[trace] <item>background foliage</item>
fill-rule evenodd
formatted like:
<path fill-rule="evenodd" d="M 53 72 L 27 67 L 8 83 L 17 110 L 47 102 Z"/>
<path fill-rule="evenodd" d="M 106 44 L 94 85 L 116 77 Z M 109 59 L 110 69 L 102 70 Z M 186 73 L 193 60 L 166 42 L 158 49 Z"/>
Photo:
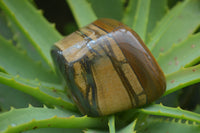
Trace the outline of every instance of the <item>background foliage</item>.
<path fill-rule="evenodd" d="M 181 1 L 175 0 L 161 0 L 159 1 L 153 0 L 81 0 L 51 1 L 43 3 L 38 0 L 33 1 L 29 0 L 0 0 L 0 107 L 1 111 L 0 116 L 0 132 L 24 132 L 28 133 L 37 132 L 46 132 L 50 133 L 59 132 L 84 132 L 88 133 L 117 132 L 157 133 L 164 132 L 181 132 L 185 133 L 190 132 L 200 132 L 200 110 L 199 101 L 200 63 L 200 0 L 185 0 Z M 55 73 L 49 50 L 54 43 L 78 28 L 84 26 L 101 17 L 114 18 L 128 25 L 138 33 L 152 52 L 165 74 L 167 81 L 167 89 L 163 97 L 153 103 L 142 108 L 133 109 L 109 116 L 93 118 L 81 115 L 75 106 L 67 96 L 64 90 L 65 86 L 59 76 Z"/>

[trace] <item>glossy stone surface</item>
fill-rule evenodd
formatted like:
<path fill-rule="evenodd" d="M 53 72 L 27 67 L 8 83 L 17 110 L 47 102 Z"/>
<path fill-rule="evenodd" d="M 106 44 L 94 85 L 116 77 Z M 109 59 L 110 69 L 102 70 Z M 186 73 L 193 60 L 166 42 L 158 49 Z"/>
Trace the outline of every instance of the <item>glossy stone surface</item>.
<path fill-rule="evenodd" d="M 138 35 L 132 30 L 130 28 L 119 22 L 111 19 L 99 19 L 91 24 L 71 34 L 55 44 L 51 52 L 54 62 L 64 77 L 70 92 L 74 101 L 77 105 L 82 113 L 92 116 L 106 115 L 141 106 L 157 99 L 164 93 L 166 86 L 164 74 L 160 68 L 152 55 Z"/>

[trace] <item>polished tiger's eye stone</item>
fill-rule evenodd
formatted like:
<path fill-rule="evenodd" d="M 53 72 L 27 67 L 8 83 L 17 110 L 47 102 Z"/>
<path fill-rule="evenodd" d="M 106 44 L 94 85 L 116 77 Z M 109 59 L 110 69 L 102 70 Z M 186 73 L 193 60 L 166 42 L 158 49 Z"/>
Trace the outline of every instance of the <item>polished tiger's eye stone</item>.
<path fill-rule="evenodd" d="M 82 113 L 91 116 L 97 116 L 106 115 L 141 106 L 157 99 L 164 93 L 166 86 L 165 78 L 161 69 L 152 55 L 138 35 L 131 29 L 125 25 L 117 21 L 110 19 L 100 19 L 92 23 L 69 35 L 62 40 L 56 43 L 51 52 L 54 62 L 64 77 L 73 99 Z"/>

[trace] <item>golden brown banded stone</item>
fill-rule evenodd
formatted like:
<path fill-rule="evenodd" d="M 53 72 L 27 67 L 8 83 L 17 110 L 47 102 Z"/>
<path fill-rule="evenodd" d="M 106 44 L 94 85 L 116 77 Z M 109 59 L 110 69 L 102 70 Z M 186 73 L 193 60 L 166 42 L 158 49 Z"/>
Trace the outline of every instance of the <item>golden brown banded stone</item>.
<path fill-rule="evenodd" d="M 92 116 L 106 115 L 141 106 L 145 104 L 153 101 L 160 97 L 164 93 L 166 86 L 164 74 L 151 53 L 137 34 L 127 26 L 117 21 L 110 19 L 100 19 L 86 26 L 66 37 L 62 40 L 56 43 L 51 52 L 54 62 L 64 77 L 70 92 L 74 101 L 77 105 L 82 113 Z"/>

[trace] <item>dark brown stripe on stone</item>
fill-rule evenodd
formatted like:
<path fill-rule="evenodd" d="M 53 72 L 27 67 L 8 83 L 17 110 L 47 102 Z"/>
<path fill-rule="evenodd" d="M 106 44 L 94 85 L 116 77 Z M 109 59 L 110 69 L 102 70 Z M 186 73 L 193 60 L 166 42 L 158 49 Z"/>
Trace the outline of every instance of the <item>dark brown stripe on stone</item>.
<path fill-rule="evenodd" d="M 108 31 L 101 26 L 100 28 L 100 26 L 95 24 L 96 23 L 92 23 L 92 24 L 100 29 L 105 32 L 108 33 Z"/>
<path fill-rule="evenodd" d="M 108 55 L 110 54 L 106 52 L 105 48 L 102 48 L 104 47 L 100 44 L 99 44 L 109 58 L 113 65 L 113 66 L 118 74 L 123 84 L 126 89 L 128 94 L 133 107 L 134 107 L 134 105 L 132 99 L 134 99 L 136 103 L 136 107 L 137 106 L 139 105 L 139 101 L 138 97 L 134 91 L 130 83 L 129 84 L 129 80 L 126 77 L 122 69 L 121 70 L 121 66 L 120 62 L 117 61 L 113 51 L 112 52 L 112 47 L 110 46 L 110 42 L 106 39 L 103 40 L 103 37 L 102 40 L 104 42 L 106 42 L 106 46 L 109 48 L 111 55 Z M 99 36 L 100 36 L 99 32 L 94 32 L 97 34 L 99 34 Z"/>
<path fill-rule="evenodd" d="M 112 55 L 110 57 L 108 53 L 107 55 L 110 59 L 112 63 L 120 78 L 122 82 L 126 89 L 131 101 L 132 105 L 133 105 L 133 104 L 131 99 L 134 98 L 136 102 L 136 106 L 139 104 L 139 100 L 137 95 L 136 94 L 128 81 L 128 80 L 125 76 L 121 68 L 119 67 L 120 63 L 114 63 L 118 61 L 115 60 L 116 58 L 114 54 L 114 52 L 112 52 L 112 49 L 108 41 L 106 42 L 108 42 L 107 45 L 108 46 L 110 51 Z M 110 31 L 104 30 L 107 28 L 103 27 L 103 26 L 107 26 L 105 25 L 102 26 L 100 27 L 94 23 L 94 25 L 101 29 L 102 30 L 106 32 L 112 32 Z M 117 43 L 115 44 L 119 46 L 117 47 L 120 47 L 118 43 L 113 36 L 109 36 Z M 116 29 L 115 25 L 112 25 L 113 29 L 111 30 Z M 132 67 L 131 65 L 131 67 L 133 72 L 135 73 L 135 72 Z M 102 49 L 104 49 L 105 54 L 106 52 L 106 50 L 102 47 Z M 123 52 L 122 50 L 122 52 L 123 54 L 125 58 L 126 58 L 126 57 Z M 138 78 L 139 83 L 140 81 Z M 120 23 L 119 26 L 121 26 Z M 138 79 L 137 75 L 136 76 Z M 141 85 L 142 87 L 142 85 L 140 82 Z"/>
<path fill-rule="evenodd" d="M 89 59 L 86 55 L 83 59 L 83 60 L 80 61 L 82 68 L 85 72 L 87 82 L 86 93 L 86 98 L 88 101 L 89 103 L 89 93 L 91 90 L 92 94 L 92 108 L 95 108 L 95 110 L 98 110 L 98 113 L 101 114 L 98 104 L 97 91 L 96 85 L 93 74 L 91 68 L 92 70 L 91 66 L 92 68 L 92 62 L 91 60 L 93 59 Z M 81 33 L 83 38 L 88 40 L 88 42 L 92 40 L 92 39 L 82 32 L 79 33 Z M 95 53 L 98 57 L 99 55 L 99 53 L 93 49 L 92 48 L 88 48 L 91 53 Z M 92 90 L 89 89 L 92 88 Z"/>
<path fill-rule="evenodd" d="M 128 59 L 127 58 L 126 53 L 123 53 L 125 52 L 121 49 L 120 45 L 121 45 L 113 36 L 113 40 L 115 40 L 115 41 L 118 46 L 122 51 L 122 52 L 126 59 L 128 64 L 132 67 L 131 68 L 133 72 L 136 76 L 138 80 L 139 83 L 143 89 L 143 90 L 142 94 L 143 92 L 146 96 L 146 91 L 143 86 L 143 83 L 142 85 L 140 78 L 139 80 L 138 74 L 132 65 L 133 64 L 130 64 L 130 60 Z M 148 102 L 148 98 L 147 96 L 146 103 Z M 139 96 L 138 94 L 137 96 Z M 137 64 L 136 63 L 136 65 L 137 65 Z"/>
<path fill-rule="evenodd" d="M 133 35 L 130 31 L 127 31 L 123 32 L 115 32 L 114 36 L 119 45 L 119 46 L 126 57 L 129 63 L 133 69 L 137 76 L 140 82 L 146 93 L 147 97 L 147 101 L 150 102 L 154 101 L 157 97 L 157 96 L 162 94 L 164 90 L 163 91 L 164 86 L 161 85 L 163 85 L 165 80 L 162 78 L 164 78 L 163 74 L 161 70 L 158 66 L 154 58 L 146 47 L 138 36 Z"/>
<path fill-rule="evenodd" d="M 126 89 L 130 99 L 131 103 L 134 108 L 135 105 L 133 104 L 133 100 L 131 99 L 134 99 L 136 103 L 136 106 L 140 105 L 139 104 L 139 100 L 131 85 L 126 77 L 123 72 L 123 71 L 120 66 L 121 65 L 120 62 L 117 61 L 113 51 L 112 50 L 112 46 L 111 48 L 110 43 L 107 39 L 103 39 L 102 37 L 102 41 L 105 42 L 106 42 L 106 47 L 107 45 L 110 51 L 111 55 L 109 55 L 109 54 L 104 47 L 100 44 L 99 44 L 101 48 L 102 48 L 105 53 L 109 58 L 112 64 L 120 78 L 122 83 Z M 93 29 L 90 30 L 94 31 L 97 36 L 101 36 L 101 34 Z M 102 30 L 105 32 L 108 32 L 104 30 L 100 28 Z M 95 23 L 94 26 L 96 26 Z M 97 27 L 99 28 L 98 25 Z"/>
<path fill-rule="evenodd" d="M 124 24 L 123 24 L 118 21 L 112 19 L 108 19 L 104 18 L 106 19 L 99 19 L 99 20 L 92 23 L 93 24 L 95 25 L 106 32 L 110 33 L 111 32 L 114 30 L 115 30 L 120 27 L 124 26 Z"/>
<path fill-rule="evenodd" d="M 165 90 L 166 86 L 164 74 L 151 53 L 137 34 L 133 30 L 119 22 L 114 20 L 108 19 L 101 19 L 92 23 L 101 29 L 106 32 L 111 32 L 114 38 L 117 43 L 133 69 L 147 96 L 147 102 L 151 102 L 158 98 L 157 97 L 158 95 L 162 95 L 162 94 Z"/>
<path fill-rule="evenodd" d="M 136 107 L 139 103 L 139 101 L 137 96 L 131 86 L 128 80 L 125 76 L 120 66 L 120 64 L 116 59 L 114 53 L 112 52 L 112 48 L 108 46 L 109 44 L 110 45 L 108 41 L 106 39 L 107 43 L 106 44 L 108 47 L 110 51 L 108 51 L 112 54 L 110 56 L 109 54 L 104 47 L 100 44 L 101 47 L 106 54 L 109 58 L 118 75 L 122 82 L 122 83 L 126 89 L 130 99 L 131 103 L 134 108 L 135 105 L 133 103 L 132 99 L 134 99 L 136 103 Z"/>

